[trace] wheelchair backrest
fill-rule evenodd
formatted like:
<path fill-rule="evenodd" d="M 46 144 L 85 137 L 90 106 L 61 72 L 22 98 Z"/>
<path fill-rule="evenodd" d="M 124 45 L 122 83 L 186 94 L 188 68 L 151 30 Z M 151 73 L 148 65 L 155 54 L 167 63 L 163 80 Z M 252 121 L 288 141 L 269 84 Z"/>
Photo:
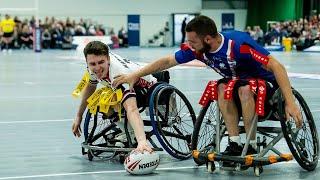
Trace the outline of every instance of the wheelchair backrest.
<path fill-rule="evenodd" d="M 144 88 L 140 89 L 135 89 L 137 96 L 138 99 L 139 96 L 139 100 L 137 99 L 137 104 L 139 108 L 143 108 L 148 107 L 149 103 L 149 99 L 151 95 L 151 94 L 155 88 L 156 87 L 164 82 L 168 84 L 170 80 L 170 76 L 169 71 L 163 71 L 153 74 L 152 74 L 157 80 L 158 82 L 154 84 L 151 88 L 148 89 Z M 172 93 L 173 92 L 168 92 L 166 91 L 161 95 L 159 104 L 161 104 L 163 105 L 168 103 L 169 102 L 169 98 Z"/>
<path fill-rule="evenodd" d="M 170 76 L 169 71 L 163 71 L 159 72 L 152 74 L 157 80 L 159 82 L 164 82 L 169 83 L 170 79 Z"/>

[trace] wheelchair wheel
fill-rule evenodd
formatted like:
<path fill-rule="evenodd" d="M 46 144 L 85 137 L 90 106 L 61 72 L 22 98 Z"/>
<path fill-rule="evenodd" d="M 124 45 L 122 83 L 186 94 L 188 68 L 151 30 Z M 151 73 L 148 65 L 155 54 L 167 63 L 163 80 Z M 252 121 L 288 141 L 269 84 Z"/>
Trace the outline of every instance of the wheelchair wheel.
<path fill-rule="evenodd" d="M 202 108 L 197 118 L 192 136 L 192 150 L 197 150 L 202 153 L 206 153 L 214 151 L 216 147 L 216 125 L 217 121 L 221 121 L 220 116 L 217 116 L 218 107 L 217 103 L 213 102 L 210 102 L 207 106 Z M 203 165 L 207 162 L 203 159 L 194 159 L 195 163 L 199 165 Z M 223 136 L 221 136 L 220 141 L 222 137 Z M 221 133 L 224 134 L 224 132 Z"/>
<path fill-rule="evenodd" d="M 121 133 L 121 130 L 117 128 L 115 123 L 113 123 L 111 119 L 105 118 L 103 114 L 98 112 L 93 115 L 88 110 L 85 119 L 83 131 L 85 139 L 85 143 L 89 145 L 100 147 L 113 147 L 115 142 L 112 141 L 117 134 Z M 107 159 L 111 158 L 115 156 L 115 152 L 108 152 L 97 150 L 88 150 L 88 157 L 90 161 L 95 157 L 99 157 Z"/>
<path fill-rule="evenodd" d="M 178 159 L 187 159 L 191 157 L 191 139 L 193 128 L 196 118 L 195 114 L 191 105 L 183 93 L 174 87 L 170 85 L 166 84 L 160 84 L 155 88 L 150 97 L 149 105 L 151 124 L 152 124 L 154 133 L 162 146 L 170 155 Z"/>
<path fill-rule="evenodd" d="M 293 93 L 295 97 L 296 104 L 299 106 L 303 119 L 302 129 L 297 129 L 293 118 L 290 118 L 290 120 L 286 121 L 285 117 L 282 117 L 281 124 L 284 136 L 291 151 L 296 160 L 302 168 L 306 170 L 311 171 L 315 169 L 317 165 L 319 156 L 319 143 L 317 131 L 312 114 L 308 106 L 303 98 L 300 93 L 293 89 Z M 284 104 L 283 102 L 279 104 L 279 114 L 285 114 Z"/>

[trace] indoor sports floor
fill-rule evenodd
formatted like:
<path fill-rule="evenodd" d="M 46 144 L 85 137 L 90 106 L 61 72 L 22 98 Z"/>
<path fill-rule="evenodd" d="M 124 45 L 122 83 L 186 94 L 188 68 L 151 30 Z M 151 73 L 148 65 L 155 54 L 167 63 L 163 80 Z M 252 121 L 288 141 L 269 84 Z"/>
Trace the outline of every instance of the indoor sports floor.
<path fill-rule="evenodd" d="M 78 99 L 72 98 L 71 92 L 80 79 L 86 68 L 82 54 L 75 51 L 45 50 L 41 53 L 35 53 L 30 50 L 17 50 L 9 54 L 0 53 L 0 179 L 75 179 L 79 180 L 100 179 L 210 179 L 256 179 L 252 169 L 240 172 L 231 172 L 218 170 L 212 174 L 207 172 L 205 166 L 196 167 L 192 159 L 183 161 L 175 160 L 164 152 L 161 152 L 161 161 L 159 166 L 153 174 L 144 176 L 131 176 L 124 169 L 123 165 L 116 160 L 106 161 L 100 160 L 88 161 L 87 157 L 81 154 L 81 144 L 83 137 L 79 139 L 74 137 L 71 131 L 71 126 L 79 103 Z M 302 94 L 307 101 L 313 113 L 318 130 L 320 129 L 319 119 L 320 115 L 320 62 L 319 53 L 273 52 L 272 54 L 286 66 L 293 86 Z M 220 78 L 213 70 L 201 67 L 180 66 L 170 70 L 171 76 L 171 83 L 184 93 L 188 98 L 197 114 L 200 110 L 199 99 L 208 81 Z M 320 179 L 320 166 L 313 172 L 304 171 L 294 160 L 286 163 L 280 163 L 264 167 L 264 172 L 260 175 L 264 179 Z M 175 48 L 129 48 L 112 51 L 133 61 L 143 64 L 165 55 L 174 53 Z M 282 143 L 283 148 L 286 149 L 286 144 Z"/>

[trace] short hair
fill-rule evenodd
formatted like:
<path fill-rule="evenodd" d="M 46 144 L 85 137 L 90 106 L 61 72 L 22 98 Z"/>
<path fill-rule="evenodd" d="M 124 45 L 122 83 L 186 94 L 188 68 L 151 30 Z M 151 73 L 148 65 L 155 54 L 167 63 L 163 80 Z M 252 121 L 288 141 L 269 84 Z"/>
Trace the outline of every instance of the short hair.
<path fill-rule="evenodd" d="M 96 56 L 102 55 L 109 56 L 109 47 L 105 44 L 99 41 L 92 41 L 90 42 L 86 45 L 86 46 L 83 51 L 85 58 L 87 58 L 87 55 L 89 54 L 98 55 Z"/>
<path fill-rule="evenodd" d="M 194 32 L 198 35 L 203 37 L 207 35 L 209 35 L 213 37 L 216 37 L 217 35 L 218 34 L 216 25 L 214 21 L 208 17 L 206 16 L 201 15 L 196 17 L 189 22 L 186 27 L 186 32 Z"/>

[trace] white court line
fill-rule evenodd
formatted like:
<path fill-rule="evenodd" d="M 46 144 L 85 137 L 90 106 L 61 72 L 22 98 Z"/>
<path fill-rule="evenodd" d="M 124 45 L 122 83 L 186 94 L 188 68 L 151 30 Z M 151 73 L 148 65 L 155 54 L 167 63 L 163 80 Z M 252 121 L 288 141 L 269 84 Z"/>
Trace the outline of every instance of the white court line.
<path fill-rule="evenodd" d="M 8 121 L 0 122 L 0 124 L 11 124 L 26 123 L 41 123 L 56 122 L 61 122 L 72 121 L 75 119 L 57 119 L 55 120 L 40 120 L 24 121 Z"/>
<path fill-rule="evenodd" d="M 36 99 L 51 98 L 59 98 L 72 97 L 71 94 L 69 95 L 62 95 L 46 96 L 19 96 L 7 97 L 9 96 L 5 97 L 0 97 L 0 100 L 6 100 L 21 99 Z"/>
<path fill-rule="evenodd" d="M 116 170 L 112 171 L 104 171 L 88 172 L 70 173 L 51 174 L 38 175 L 26 176 L 18 176 L 4 177 L 0 177 L 0 180 L 15 179 L 21 179 L 34 178 L 51 177 L 67 176 L 82 175 L 100 174 L 120 173 L 124 173 L 127 171 L 125 170 Z M 183 167 L 165 168 L 157 168 L 156 172 L 157 171 L 170 170 L 189 169 L 193 169 L 205 167 L 206 166 L 185 166 L 187 167 Z"/>
<path fill-rule="evenodd" d="M 58 122 L 65 122 L 72 121 L 75 119 L 71 119 L 71 118 L 69 119 L 61 119 L 45 120 L 35 120 L 23 121 L 19 120 L 21 121 L 5 121 L 1 122 L 0 120 L 0 124 L 16 124 L 31 123 L 43 123 Z M 149 116 L 141 116 L 142 119 L 149 119 Z"/>

